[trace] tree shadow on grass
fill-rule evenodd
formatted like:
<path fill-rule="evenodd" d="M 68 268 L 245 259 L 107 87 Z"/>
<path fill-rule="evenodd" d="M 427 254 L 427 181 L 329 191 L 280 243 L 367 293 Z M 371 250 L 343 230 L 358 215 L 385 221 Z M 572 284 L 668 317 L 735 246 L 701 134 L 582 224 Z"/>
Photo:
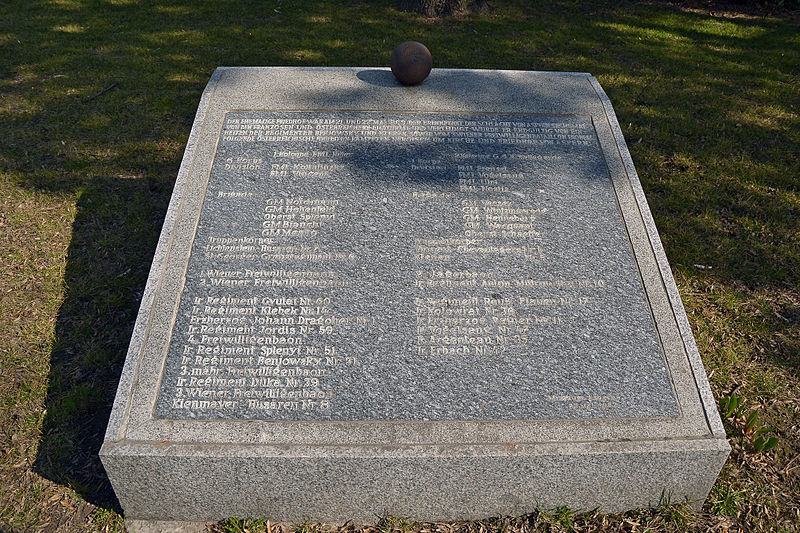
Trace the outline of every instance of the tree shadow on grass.
<path fill-rule="evenodd" d="M 46 409 L 38 455 L 35 467 L 43 476 L 72 488 L 93 505 L 119 507 L 97 454 L 102 443 L 138 304 L 170 192 L 169 179 L 94 179 L 78 189 L 77 210 L 65 273 L 66 295 L 58 314 L 55 343 L 52 353 Z"/>

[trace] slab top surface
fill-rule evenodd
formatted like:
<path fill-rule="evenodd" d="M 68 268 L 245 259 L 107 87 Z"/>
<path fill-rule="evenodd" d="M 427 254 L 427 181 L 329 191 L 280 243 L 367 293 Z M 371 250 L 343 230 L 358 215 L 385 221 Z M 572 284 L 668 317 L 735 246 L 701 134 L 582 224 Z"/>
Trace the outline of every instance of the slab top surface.
<path fill-rule="evenodd" d="M 463 440 L 526 441 L 588 440 L 723 436 L 694 341 L 644 196 L 609 101 L 593 76 L 575 73 L 435 70 L 421 87 L 400 87 L 386 69 L 219 68 L 204 93 L 175 188 L 132 340 L 106 439 L 223 441 L 233 434 L 240 442 L 317 442 L 335 434 L 337 442 Z M 381 423 L 394 424 L 397 434 L 376 429 Z M 369 422 L 343 430 L 336 423 Z"/>

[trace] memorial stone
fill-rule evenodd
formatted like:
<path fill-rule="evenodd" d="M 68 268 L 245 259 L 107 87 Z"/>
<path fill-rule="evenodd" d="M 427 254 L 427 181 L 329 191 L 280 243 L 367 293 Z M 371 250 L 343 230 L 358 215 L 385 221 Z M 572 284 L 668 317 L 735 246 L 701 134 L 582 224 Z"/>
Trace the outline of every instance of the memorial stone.
<path fill-rule="evenodd" d="M 701 505 L 730 451 L 683 307 L 611 104 L 590 74 L 436 69 L 422 86 L 402 87 L 387 69 L 318 68 L 218 68 L 203 94 L 147 283 L 101 456 L 127 518 L 143 520 L 217 520 L 230 516 L 255 516 L 284 521 L 369 521 L 384 512 L 426 520 L 473 518 L 562 506 L 613 511 L 659 504 L 663 498 Z"/>

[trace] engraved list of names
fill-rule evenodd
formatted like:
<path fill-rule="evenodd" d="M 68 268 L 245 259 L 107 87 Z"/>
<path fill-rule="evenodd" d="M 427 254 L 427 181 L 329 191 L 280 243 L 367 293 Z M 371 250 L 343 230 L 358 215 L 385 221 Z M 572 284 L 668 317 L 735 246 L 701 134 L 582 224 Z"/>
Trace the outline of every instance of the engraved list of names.
<path fill-rule="evenodd" d="M 679 414 L 662 350 L 594 127 L 588 117 L 511 115 L 336 112 L 235 112 L 226 113 L 188 264 L 154 413 L 161 418 L 296 420 L 448 420 L 669 417 Z"/>

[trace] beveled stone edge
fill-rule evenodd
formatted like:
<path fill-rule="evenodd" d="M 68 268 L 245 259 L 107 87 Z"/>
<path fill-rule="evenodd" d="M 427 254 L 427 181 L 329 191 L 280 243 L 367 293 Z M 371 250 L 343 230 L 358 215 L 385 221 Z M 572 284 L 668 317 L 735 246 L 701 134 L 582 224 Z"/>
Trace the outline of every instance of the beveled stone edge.
<path fill-rule="evenodd" d="M 643 220 L 650 242 L 673 313 L 684 344 L 685 350 L 694 378 L 710 431 L 715 438 L 726 439 L 726 435 L 697 345 L 670 266 L 659 234 L 631 156 L 609 98 L 595 77 L 590 75 L 589 79 L 604 106 L 611 130 L 614 136 Z"/>
<path fill-rule="evenodd" d="M 152 308 L 159 290 L 161 276 L 171 244 L 173 227 L 177 218 L 187 182 L 194 159 L 198 138 L 210 103 L 222 71 L 216 69 L 203 91 L 192 126 L 159 237 L 137 314 L 111 413 L 104 437 L 104 441 L 114 441 L 124 437 L 134 387 L 137 379 L 140 362 L 143 355 L 144 339 L 148 329 Z"/>
<path fill-rule="evenodd" d="M 356 445 L 352 444 L 267 444 L 215 443 L 211 442 L 199 443 L 127 441 L 112 443 L 107 447 L 106 455 L 122 458 L 130 457 L 181 458 L 212 458 L 219 459 L 252 458 L 269 460 L 278 459 L 333 459 L 384 458 L 389 459 L 436 458 L 443 459 L 493 457 L 538 457 L 580 455 L 613 455 L 648 452 L 699 452 L 704 451 L 723 452 L 727 455 L 729 448 L 727 440 L 711 438 L 643 439 L 633 440 L 492 443 L 479 442 L 467 443 L 398 444 L 393 445 L 377 444 Z"/>

